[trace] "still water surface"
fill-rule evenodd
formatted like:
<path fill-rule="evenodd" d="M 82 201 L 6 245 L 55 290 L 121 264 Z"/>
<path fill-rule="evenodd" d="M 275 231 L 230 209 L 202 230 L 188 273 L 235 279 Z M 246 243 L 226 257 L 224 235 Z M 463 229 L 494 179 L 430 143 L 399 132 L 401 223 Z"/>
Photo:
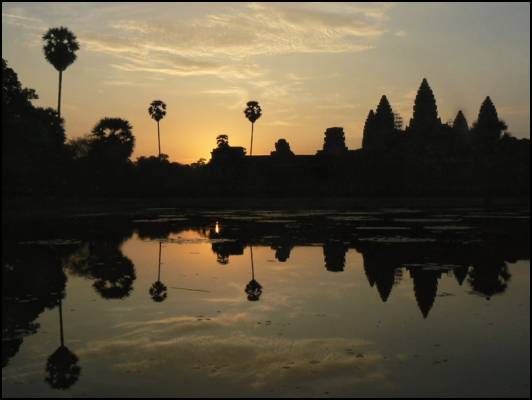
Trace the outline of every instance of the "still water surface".
<path fill-rule="evenodd" d="M 206 396 L 213 395 L 370 396 L 374 395 L 431 396 L 530 396 L 530 270 L 528 210 L 519 211 L 463 209 L 422 211 L 416 210 L 379 210 L 352 212 L 316 211 L 295 212 L 243 211 L 181 212 L 171 209 L 151 209 L 133 217 L 83 215 L 57 220 L 28 221 L 5 228 L 3 246 L 3 350 L 2 396 Z"/>

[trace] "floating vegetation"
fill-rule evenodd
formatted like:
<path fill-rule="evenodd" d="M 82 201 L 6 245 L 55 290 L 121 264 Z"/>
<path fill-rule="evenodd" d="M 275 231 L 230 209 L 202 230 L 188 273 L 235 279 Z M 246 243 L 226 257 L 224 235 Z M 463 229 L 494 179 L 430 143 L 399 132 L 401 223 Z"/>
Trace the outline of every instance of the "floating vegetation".
<path fill-rule="evenodd" d="M 188 218 L 184 217 L 175 217 L 171 216 L 173 217 L 162 217 L 151 219 L 139 219 L 131 221 L 134 223 L 160 223 L 165 222 L 184 221 L 188 221 Z"/>
<path fill-rule="evenodd" d="M 360 230 L 408 230 L 412 229 L 410 227 L 390 226 L 363 226 L 359 227 L 355 227 L 355 229 Z"/>
<path fill-rule="evenodd" d="M 359 241 L 364 241 L 384 243 L 415 243 L 432 242 L 436 242 L 436 239 L 432 238 L 422 238 L 404 237 L 400 236 L 388 237 L 381 236 L 377 237 L 360 238 Z"/>
<path fill-rule="evenodd" d="M 450 225 L 443 225 L 441 226 L 425 226 L 424 229 L 433 230 L 442 230 L 440 231 L 449 230 L 469 230 L 474 228 L 470 226 Z"/>
<path fill-rule="evenodd" d="M 77 240 L 69 239 L 51 239 L 47 240 L 40 240 L 28 241 L 20 242 L 20 244 L 27 245 L 49 245 L 53 246 L 72 245 L 77 245 L 81 244 L 81 241 Z"/>
<path fill-rule="evenodd" d="M 448 222 L 459 222 L 462 220 L 460 219 L 440 218 L 395 218 L 392 220 L 399 222 L 408 222 L 406 223 L 414 222 L 412 223 L 421 222 L 429 222 L 427 223 L 434 222 L 439 222 L 443 223 Z"/>
<path fill-rule="evenodd" d="M 328 216 L 328 219 L 335 221 L 377 221 L 380 220 L 374 217 L 363 215 L 336 215 L 334 216 Z"/>
<path fill-rule="evenodd" d="M 212 239 L 208 238 L 167 238 L 169 239 L 165 239 L 161 240 L 162 243 L 183 244 L 192 244 L 213 243 L 235 242 L 238 241 L 233 239 L 217 238 Z"/>
<path fill-rule="evenodd" d="M 462 265 L 450 264 L 428 263 L 409 263 L 404 267 L 409 267 L 418 268 L 426 270 L 435 270 L 433 271 L 442 270 L 453 270 L 457 268 L 463 267 Z"/>

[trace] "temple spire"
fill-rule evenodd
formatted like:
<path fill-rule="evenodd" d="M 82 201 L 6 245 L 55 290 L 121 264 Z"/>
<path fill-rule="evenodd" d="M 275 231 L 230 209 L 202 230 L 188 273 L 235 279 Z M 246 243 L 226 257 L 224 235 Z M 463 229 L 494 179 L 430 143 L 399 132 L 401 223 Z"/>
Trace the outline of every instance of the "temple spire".
<path fill-rule="evenodd" d="M 426 79 L 424 78 L 418 90 L 415 100 L 413 110 L 413 116 L 410 122 L 409 129 L 414 132 L 420 134 L 426 134 L 432 132 L 435 127 L 441 122 L 438 116 L 436 101 L 433 93 Z"/>

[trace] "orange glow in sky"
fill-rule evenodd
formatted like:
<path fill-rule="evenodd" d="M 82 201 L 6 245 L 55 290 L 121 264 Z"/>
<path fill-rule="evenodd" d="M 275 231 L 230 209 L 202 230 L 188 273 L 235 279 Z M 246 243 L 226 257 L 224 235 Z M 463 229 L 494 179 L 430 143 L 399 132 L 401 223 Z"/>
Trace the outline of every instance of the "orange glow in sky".
<path fill-rule="evenodd" d="M 255 125 L 253 154 L 269 154 L 278 138 L 286 138 L 295 154 L 313 154 L 322 147 L 324 130 L 331 126 L 343 126 L 350 149 L 360 148 L 363 125 L 369 110 L 376 107 L 381 95 L 386 94 L 393 108 L 408 125 L 416 91 L 423 77 L 427 78 L 434 92 L 442 121 L 453 120 L 459 108 L 463 110 L 470 125 L 476 118 L 482 100 L 489 94 L 514 137 L 530 137 L 530 4 L 398 3 L 148 3 L 2 3 L 2 56 L 17 73 L 24 86 L 36 89 L 39 97 L 35 105 L 57 107 L 57 72 L 45 61 L 42 50 L 42 35 L 50 27 L 65 26 L 75 33 L 80 43 L 77 60 L 63 74 L 62 109 L 68 139 L 85 135 L 102 117 L 121 117 L 131 122 L 136 140 L 133 158 L 157 154 L 157 126 L 147 113 L 151 100 L 160 99 L 167 103 L 167 115 L 161 122 L 161 150 L 174 161 L 190 163 L 202 158 L 209 159 L 217 134 L 227 134 L 231 145 L 249 147 L 250 124 L 243 113 L 247 100 L 257 100 L 264 112 Z"/>

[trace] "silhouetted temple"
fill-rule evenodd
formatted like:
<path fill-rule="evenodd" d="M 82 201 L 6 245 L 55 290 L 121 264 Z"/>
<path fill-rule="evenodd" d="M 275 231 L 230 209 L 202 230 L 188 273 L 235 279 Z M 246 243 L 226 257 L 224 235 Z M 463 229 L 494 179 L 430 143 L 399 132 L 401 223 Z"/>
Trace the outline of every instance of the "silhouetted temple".
<path fill-rule="evenodd" d="M 244 193 L 327 195 L 331 194 L 350 195 L 434 195 L 524 195 L 529 193 L 529 139 L 515 139 L 506 132 L 506 124 L 500 120 L 491 99 L 487 97 L 482 105 L 476 122 L 470 127 L 462 111 L 458 112 L 452 124 L 442 123 L 438 113 L 435 96 L 426 79 L 423 79 L 416 96 L 413 108 L 413 115 L 407 127 L 402 129 L 402 118 L 394 112 L 386 96 L 382 95 L 375 112 L 370 110 L 364 125 L 361 149 L 351 150 L 346 147 L 344 130 L 340 127 L 327 128 L 324 133 L 323 148 L 317 151 L 315 155 L 295 155 L 286 139 L 279 139 L 270 155 L 246 156 L 245 148 L 229 146 L 227 140 L 221 142 L 213 151 L 209 164 L 217 193 L 238 193 L 240 188 Z"/>
<path fill-rule="evenodd" d="M 372 249 L 363 253 L 364 270 L 369 283 L 372 288 L 375 284 L 383 303 L 387 301 L 391 293 L 393 285 L 396 283 L 396 277 L 401 265 L 396 265 L 396 260 L 388 256 L 390 255 L 378 250 L 376 251 Z"/>
<path fill-rule="evenodd" d="M 382 95 L 375 109 L 368 112 L 362 135 L 362 148 L 352 150 L 347 148 L 343 127 L 325 128 L 322 148 L 312 155 L 296 155 L 286 139 L 278 139 L 269 155 L 246 156 L 247 149 L 241 146 L 230 146 L 228 135 L 218 135 L 209 163 L 202 159 L 189 165 L 171 162 L 165 154 L 130 160 L 135 144 L 132 125 L 122 118 L 104 118 L 97 122 L 91 132 L 85 136 L 67 141 L 63 121 L 55 110 L 36 107 L 30 102 L 37 97 L 32 89 L 23 88 L 16 74 L 3 59 L 2 126 L 2 163 L 3 191 L 8 196 L 43 196 L 78 197 L 103 196 L 126 197 L 203 196 L 211 199 L 226 196 L 259 195 L 280 197 L 287 196 L 481 196 L 485 198 L 496 196 L 525 196 L 529 194 L 529 139 L 516 139 L 507 132 L 507 126 L 499 117 L 491 99 L 487 96 L 482 104 L 476 121 L 469 125 L 462 111 L 458 112 L 452 124 L 441 122 L 434 94 L 427 80 L 423 79 L 415 99 L 412 117 L 407 127 L 403 128 L 402 118 L 395 112 L 387 97 Z M 246 114 L 253 127 L 262 113 L 258 102 L 249 102 Z M 157 121 L 164 115 L 164 102 L 154 101 L 162 107 L 151 114 Z M 261 133 L 257 126 L 255 135 Z"/>

